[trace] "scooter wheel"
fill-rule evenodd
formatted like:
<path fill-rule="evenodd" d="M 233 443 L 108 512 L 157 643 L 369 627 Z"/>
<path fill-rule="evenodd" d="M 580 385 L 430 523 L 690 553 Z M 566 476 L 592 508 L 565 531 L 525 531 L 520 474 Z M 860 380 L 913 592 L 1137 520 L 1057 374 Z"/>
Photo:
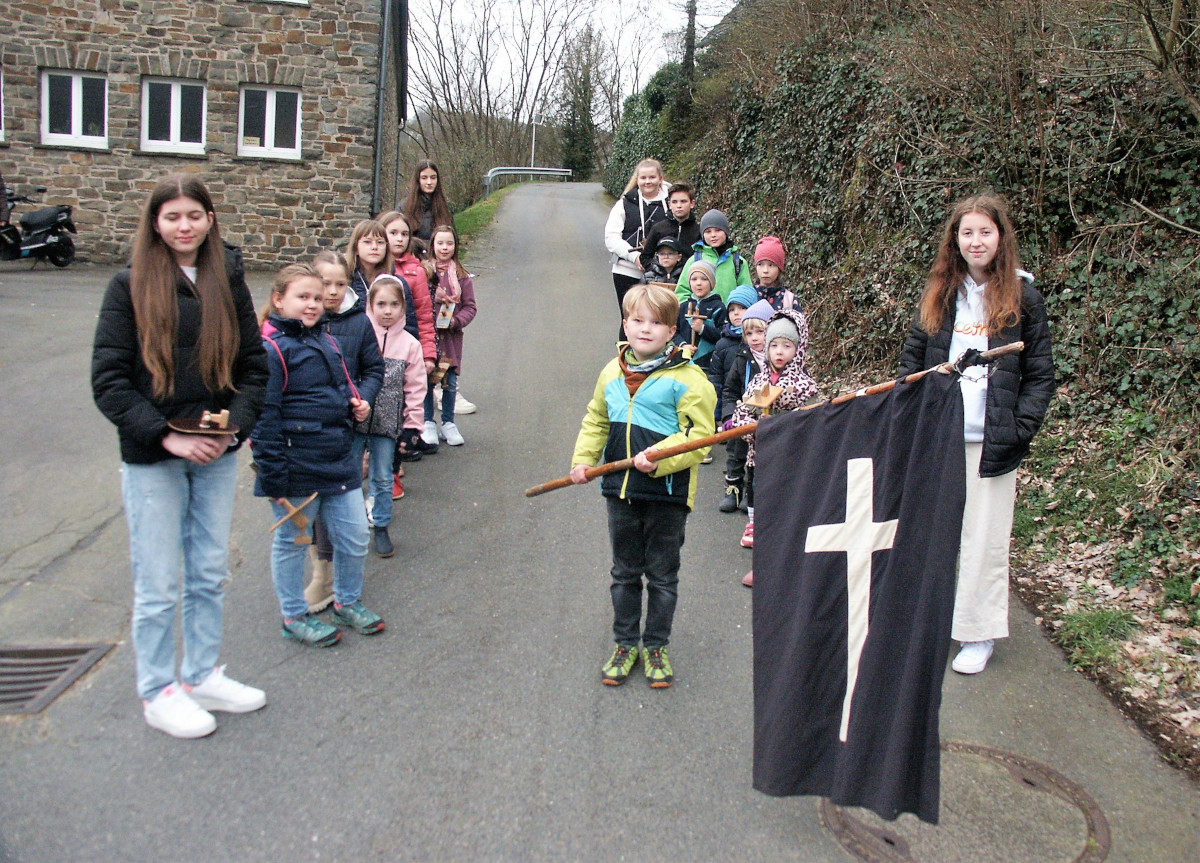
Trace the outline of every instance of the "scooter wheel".
<path fill-rule="evenodd" d="M 70 237 L 64 235 L 58 238 L 58 242 L 49 247 L 47 253 L 47 259 L 56 267 L 64 268 L 70 265 L 75 259 L 75 249 L 74 244 Z"/>

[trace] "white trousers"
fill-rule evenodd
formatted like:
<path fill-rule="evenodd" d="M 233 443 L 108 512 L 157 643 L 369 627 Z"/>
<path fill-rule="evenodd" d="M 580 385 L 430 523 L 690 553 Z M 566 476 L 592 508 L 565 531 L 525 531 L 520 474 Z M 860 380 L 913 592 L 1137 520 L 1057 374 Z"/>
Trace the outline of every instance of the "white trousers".
<path fill-rule="evenodd" d="M 982 478 L 978 475 L 983 443 L 966 443 L 966 496 L 961 533 L 958 575 L 951 638 L 962 643 L 1008 637 L 1008 597 L 1009 551 L 1016 491 L 1016 469 L 998 477 Z"/>

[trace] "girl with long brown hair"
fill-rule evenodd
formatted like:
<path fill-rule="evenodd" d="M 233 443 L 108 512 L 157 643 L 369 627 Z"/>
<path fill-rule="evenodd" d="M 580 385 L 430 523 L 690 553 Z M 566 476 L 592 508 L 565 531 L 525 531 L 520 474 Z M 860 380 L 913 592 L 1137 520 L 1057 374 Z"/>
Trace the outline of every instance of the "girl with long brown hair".
<path fill-rule="evenodd" d="M 415 224 L 413 236 L 421 240 L 425 249 L 429 249 L 434 228 L 439 225 L 452 224 L 450 208 L 443 190 L 438 167 L 431 159 L 419 160 L 415 166 L 406 195 L 397 208 L 401 212 L 410 217 Z"/>
<path fill-rule="evenodd" d="M 963 517 L 952 638 L 963 645 L 951 667 L 961 674 L 981 673 L 993 653 L 994 640 L 1008 636 L 1008 560 L 1016 487 L 1016 470 L 1044 419 L 1056 385 L 1047 314 L 1041 294 L 1033 286 L 1033 277 L 1020 269 L 1015 233 L 1003 198 L 985 193 L 957 202 L 947 220 L 919 307 L 902 350 L 901 374 L 908 374 L 943 362 L 956 360 L 969 350 L 981 351 L 1020 341 L 1025 344 L 1020 354 L 1003 356 L 989 366 L 967 367 L 959 379 L 964 409 L 964 439 L 966 455 L 966 501 Z"/>
<path fill-rule="evenodd" d="M 134 587 L 132 639 L 137 661 L 137 687 L 146 723 L 175 737 L 200 737 L 216 729 L 210 710 L 249 712 L 265 705 L 265 693 L 227 678 L 218 662 L 223 623 L 223 588 L 237 470 L 235 451 L 249 434 L 262 407 L 268 370 L 252 301 L 244 279 L 240 255 L 222 244 L 213 201 L 203 182 L 191 175 L 172 175 L 157 183 L 146 202 L 134 241 L 131 266 L 113 276 L 103 300 L 95 336 L 92 369 L 93 396 L 100 410 L 117 426 L 121 449 L 123 498 L 129 530 Z M 204 412 L 228 411 L 227 428 L 197 429 Z M 177 604 L 181 610 L 184 654 L 176 674 L 174 624 Z"/>

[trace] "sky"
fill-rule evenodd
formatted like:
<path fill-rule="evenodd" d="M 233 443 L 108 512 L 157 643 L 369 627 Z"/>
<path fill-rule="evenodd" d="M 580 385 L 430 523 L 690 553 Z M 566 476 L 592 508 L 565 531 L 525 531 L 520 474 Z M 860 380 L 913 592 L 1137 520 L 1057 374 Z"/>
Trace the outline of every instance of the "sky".
<path fill-rule="evenodd" d="M 647 6 L 652 16 L 658 16 L 661 31 L 682 31 L 686 25 L 685 0 L 599 0 L 598 4 L 602 16 L 609 14 L 616 18 L 641 4 Z M 735 0 L 697 0 L 697 37 L 702 38 L 705 32 L 720 21 L 723 16 L 735 5 Z M 646 64 L 646 78 L 669 59 L 667 46 L 660 43 L 654 47 L 652 61 Z"/>

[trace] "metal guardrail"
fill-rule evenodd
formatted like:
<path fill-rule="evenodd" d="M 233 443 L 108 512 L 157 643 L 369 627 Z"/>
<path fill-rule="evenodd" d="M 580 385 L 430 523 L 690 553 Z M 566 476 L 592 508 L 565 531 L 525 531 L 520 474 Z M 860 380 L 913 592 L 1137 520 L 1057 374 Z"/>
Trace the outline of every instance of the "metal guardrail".
<path fill-rule="evenodd" d="M 504 175 L 520 175 L 548 177 L 570 178 L 573 174 L 572 169 L 544 167 L 505 167 L 493 167 L 485 175 L 485 198 L 491 193 L 493 183 L 497 177 Z"/>

